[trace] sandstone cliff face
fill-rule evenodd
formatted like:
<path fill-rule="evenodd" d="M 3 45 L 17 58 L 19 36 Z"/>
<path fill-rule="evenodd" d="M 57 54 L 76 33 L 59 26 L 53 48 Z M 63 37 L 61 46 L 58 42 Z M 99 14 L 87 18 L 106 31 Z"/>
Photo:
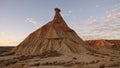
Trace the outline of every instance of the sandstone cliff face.
<path fill-rule="evenodd" d="M 100 48 L 113 48 L 120 47 L 120 40 L 87 40 L 86 42 L 91 46 L 93 47 Z"/>
<path fill-rule="evenodd" d="M 22 42 L 12 51 L 15 52 L 15 55 L 39 55 L 45 52 L 52 51 L 56 51 L 62 54 L 76 53 L 87 52 L 87 51 L 86 47 L 87 49 L 86 43 L 75 33 L 76 32 L 67 26 L 67 25 L 60 14 L 60 9 L 56 8 L 55 9 L 55 15 L 53 20 L 49 22 L 45 25 L 40 28 L 32 33 Z"/>

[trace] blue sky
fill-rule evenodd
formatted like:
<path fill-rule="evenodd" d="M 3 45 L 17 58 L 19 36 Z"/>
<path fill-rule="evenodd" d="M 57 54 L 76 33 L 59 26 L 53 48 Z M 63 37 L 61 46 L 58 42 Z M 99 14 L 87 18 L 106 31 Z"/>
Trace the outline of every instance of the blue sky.
<path fill-rule="evenodd" d="M 26 37 L 31 33 L 53 19 L 54 15 L 54 8 L 58 7 L 59 8 L 61 9 L 61 14 L 66 22 L 71 28 L 75 30 L 80 37 L 85 40 L 90 39 L 120 39 L 120 0 L 0 0 L 0 46 L 7 46 L 12 45 L 16 46 L 17 45 Z"/>

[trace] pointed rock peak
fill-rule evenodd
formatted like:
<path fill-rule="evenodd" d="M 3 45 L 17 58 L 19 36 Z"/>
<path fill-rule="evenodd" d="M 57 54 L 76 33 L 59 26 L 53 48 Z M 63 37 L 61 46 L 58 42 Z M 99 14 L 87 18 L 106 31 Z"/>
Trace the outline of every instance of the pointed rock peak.
<path fill-rule="evenodd" d="M 62 11 L 58 8 L 53 9 L 55 10 L 55 15 L 53 21 L 56 22 L 61 21 L 62 20 L 63 22 L 63 19 L 61 15 L 60 16 L 60 11 Z"/>
<path fill-rule="evenodd" d="M 54 23 L 55 27 L 56 25 L 58 29 L 58 27 L 62 29 L 63 27 L 64 29 L 66 28 L 70 29 L 69 28 L 66 23 L 62 17 L 60 13 L 61 10 L 58 8 L 53 9 L 55 10 L 55 15 L 53 21 L 52 19 L 52 23 Z"/>
<path fill-rule="evenodd" d="M 60 9 L 59 8 L 55 8 L 55 12 L 58 13 L 60 12 Z"/>
<path fill-rule="evenodd" d="M 15 55 L 26 55 L 24 56 L 31 55 L 47 55 L 47 52 L 53 51 L 57 51 L 59 53 L 64 55 L 69 54 L 73 54 L 71 53 L 76 54 L 74 53 L 78 54 L 84 52 L 86 52 L 91 49 L 89 49 L 84 41 L 81 39 L 79 37 L 71 28 L 68 27 L 70 26 L 67 26 L 66 22 L 65 22 L 60 14 L 60 9 L 56 8 L 55 9 L 55 15 L 53 20 L 49 22 L 45 25 L 32 33 L 22 42 L 12 51 Z"/>

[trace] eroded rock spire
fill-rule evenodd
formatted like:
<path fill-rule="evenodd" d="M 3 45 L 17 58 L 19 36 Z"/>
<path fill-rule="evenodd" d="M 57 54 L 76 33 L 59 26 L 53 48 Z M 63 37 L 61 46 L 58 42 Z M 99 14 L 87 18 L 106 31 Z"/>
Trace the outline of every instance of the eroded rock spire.
<path fill-rule="evenodd" d="M 68 27 L 66 23 L 60 14 L 60 10 L 59 8 L 55 8 L 55 14 L 54 19 L 43 26 L 32 33 L 27 37 L 26 37 L 24 41 L 22 42 L 14 49 L 13 50 L 12 52 L 16 55 L 38 55 L 47 54 L 45 55 L 49 54 L 46 52 L 49 52 L 54 51 L 59 53 L 62 54 L 66 55 L 67 54 L 75 54 L 75 53 L 77 54 L 89 51 L 85 48 L 86 43 L 75 33 L 75 31 Z"/>
<path fill-rule="evenodd" d="M 60 11 L 62 11 L 58 8 L 53 9 L 55 10 L 55 15 L 53 21 L 56 22 L 64 19 L 62 17 L 60 14 Z"/>

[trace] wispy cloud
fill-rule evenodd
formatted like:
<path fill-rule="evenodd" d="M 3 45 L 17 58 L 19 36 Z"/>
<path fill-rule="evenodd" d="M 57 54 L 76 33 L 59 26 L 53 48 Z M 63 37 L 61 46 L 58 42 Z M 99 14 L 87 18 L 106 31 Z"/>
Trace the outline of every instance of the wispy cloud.
<path fill-rule="evenodd" d="M 107 20 L 103 23 L 109 23 L 113 22 L 118 19 L 120 18 L 120 11 L 119 13 L 113 14 L 111 13 L 106 16 Z"/>
<path fill-rule="evenodd" d="M 100 25 L 102 22 L 102 24 L 111 23 L 120 18 L 120 5 L 116 5 L 114 8 L 107 12 L 106 16 L 100 17 L 96 18 L 98 19 L 92 17 L 92 19 L 90 15 L 90 19 L 87 23 L 86 21 L 86 25 Z"/>
<path fill-rule="evenodd" d="M 70 14 L 73 12 L 70 10 L 67 12 Z"/>
<path fill-rule="evenodd" d="M 38 22 L 34 19 L 32 18 L 28 18 L 24 21 L 31 23 L 35 25 L 37 25 Z"/>
<path fill-rule="evenodd" d="M 99 24 L 99 23 L 98 19 L 94 19 L 90 20 L 90 21 L 85 24 L 87 25 L 92 25 Z"/>
<path fill-rule="evenodd" d="M 83 27 L 80 27 L 82 28 L 80 32 L 82 33 L 80 33 L 82 38 L 85 39 L 120 39 L 120 29 L 119 31 L 120 27 L 120 4 L 115 6 L 114 7 L 114 8 L 107 12 L 105 16 L 101 17 L 97 17 L 91 16 L 90 17 L 89 21 L 85 23 Z M 88 29 L 84 28 L 84 27 L 88 27 Z"/>
<path fill-rule="evenodd" d="M 94 6 L 97 8 L 101 6 L 99 5 Z"/>
<path fill-rule="evenodd" d="M 70 10 L 64 13 L 62 13 L 62 16 L 70 16 L 72 13 L 72 11 Z"/>

